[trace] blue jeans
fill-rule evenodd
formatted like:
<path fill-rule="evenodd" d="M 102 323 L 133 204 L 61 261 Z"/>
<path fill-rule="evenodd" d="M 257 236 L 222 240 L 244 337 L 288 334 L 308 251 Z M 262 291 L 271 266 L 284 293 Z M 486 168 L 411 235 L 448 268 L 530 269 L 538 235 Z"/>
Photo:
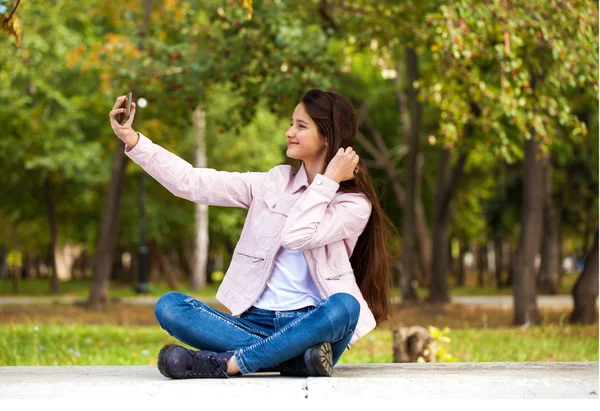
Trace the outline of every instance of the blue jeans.
<path fill-rule="evenodd" d="M 238 317 L 226 314 L 209 306 L 194 298 L 178 292 L 169 292 L 160 297 L 155 306 L 155 314 L 160 326 L 172 336 L 196 349 L 220 352 L 233 351 L 242 375 L 263 370 L 304 353 L 306 349 L 318 343 L 327 342 L 332 344 L 334 366 L 349 344 L 357 324 L 360 308 L 358 301 L 351 294 L 343 293 L 334 294 L 319 303 L 316 307 L 311 306 L 289 311 L 275 311 L 251 307 Z"/>

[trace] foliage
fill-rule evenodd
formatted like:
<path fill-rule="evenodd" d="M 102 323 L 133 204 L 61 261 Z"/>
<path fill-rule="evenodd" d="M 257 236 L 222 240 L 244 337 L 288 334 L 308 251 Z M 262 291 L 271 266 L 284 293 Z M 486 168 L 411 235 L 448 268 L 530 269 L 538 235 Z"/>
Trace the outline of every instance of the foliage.
<path fill-rule="evenodd" d="M 16 10 L 19 4 L 20 0 L 17 0 L 15 4 L 9 9 L 7 6 L 9 2 L 6 0 L 0 0 L 0 15 L 3 15 L 0 19 L 0 31 L 3 31 L 14 37 L 15 41 L 15 46 L 18 47 L 20 46 L 22 32 L 21 27 L 21 22 L 17 14 L 16 15 Z"/>
<path fill-rule="evenodd" d="M 164 147 L 192 163 L 196 146 L 191 112 L 199 106 L 207 113 L 207 166 L 228 171 L 264 171 L 285 161 L 284 134 L 288 117 L 304 91 L 316 87 L 346 94 L 356 106 L 364 104 L 395 161 L 398 180 L 403 180 L 403 132 L 395 95 L 395 78 L 405 62 L 406 47 L 413 47 L 418 54 L 420 79 L 416 85 L 423 108 L 419 146 L 424 156 L 422 198 L 426 219 L 431 222 L 439 148 L 469 152 L 465 172 L 454 201 L 452 235 L 463 240 L 515 239 L 519 229 L 522 143 L 534 133 L 541 138 L 542 150 L 552 152 L 554 198 L 561 212 L 563 238 L 569 252 L 586 244 L 584 233 L 598 222 L 598 118 L 597 5 L 581 0 L 533 2 L 460 0 L 444 5 L 436 1 L 354 0 L 347 2 L 298 1 L 153 0 L 146 27 L 145 1 L 49 0 L 20 3 L 12 20 L 21 22 L 22 34 L 19 47 L 11 34 L 0 30 L 0 173 L 0 226 L 0 248 L 16 248 L 12 227 L 16 229 L 19 251 L 46 257 L 50 238 L 44 181 L 50 181 L 54 190 L 59 243 L 82 242 L 93 255 L 114 150 L 120 143 L 109 128 L 107 115 L 117 96 L 132 90 L 147 100 L 147 107 L 139 108 L 134 127 Z M 177 199 L 147 176 L 146 185 L 147 235 L 163 247 L 179 248 L 193 237 L 194 204 Z M 121 249 L 131 250 L 138 246 L 139 167 L 127 166 L 118 243 Z M 217 207 L 209 211 L 211 250 L 228 253 L 240 234 L 246 210 Z M 399 226 L 402 213 L 382 170 L 371 170 L 385 209 Z M 477 127 L 471 138 L 463 138 L 462 129 L 470 120 Z M 0 0 L 0 20 L 17 1 Z M 471 102 L 482 110 L 477 116 Z M 406 80 L 398 86 L 405 91 Z"/>
<path fill-rule="evenodd" d="M 4 102 L 0 117 L 5 137 L 0 142 L 3 182 L 0 186 L 0 219 L 19 228 L 22 249 L 45 255 L 49 241 L 46 202 L 42 188 L 46 177 L 52 182 L 57 210 L 59 244 L 69 241 L 86 243 L 89 252 L 94 252 L 100 217 L 114 149 L 119 142 L 108 127 L 107 114 L 117 96 L 131 89 L 148 101 L 147 107 L 138 109 L 135 127 L 166 148 L 190 160 L 196 146 L 191 127 L 191 111 L 199 105 L 208 107 L 208 162 L 211 167 L 234 170 L 249 169 L 265 171 L 281 162 L 283 150 L 272 150 L 272 144 L 283 144 L 284 120 L 275 116 L 284 113 L 287 117 L 307 84 L 321 84 L 327 88 L 329 68 L 336 67 L 327 59 L 326 46 L 318 27 L 305 18 L 291 17 L 282 3 L 267 4 L 249 20 L 240 16 L 252 10 L 252 2 L 244 2 L 242 7 L 223 8 L 223 1 L 195 2 L 154 1 L 147 32 L 143 32 L 144 10 L 140 2 L 128 0 L 111 4 L 94 0 L 62 0 L 47 9 L 26 1 L 18 9 L 27 25 L 20 49 L 8 48 L 9 38 L 0 37 L 0 101 Z M 193 205 L 180 202 L 151 181 L 148 198 L 149 233 L 160 244 L 177 244 L 173 237 L 192 236 Z M 129 167 L 125 190 L 119 243 L 126 248 L 137 244 L 138 181 L 132 178 L 140 169 Z M 241 210 L 217 210 L 212 221 L 215 248 L 227 249 L 239 234 L 245 213 Z M 28 224 L 36 227 L 39 235 L 25 236 Z M 2 244 L 10 244 L 13 240 L 7 232 L 2 232 Z M 302 53 L 315 55 L 309 61 Z"/>
<path fill-rule="evenodd" d="M 595 51 L 598 43 L 597 20 L 597 5 L 590 7 L 589 2 L 576 0 L 527 3 L 503 1 L 483 2 L 464 0 L 440 6 L 438 11 L 427 16 L 427 23 L 437 35 L 428 36 L 434 57 L 442 69 L 439 80 L 425 92 L 443 105 L 441 127 L 446 146 L 454 146 L 466 121 L 474 116 L 468 103 L 475 102 L 482 106 L 483 114 L 476 121 L 483 131 L 497 135 L 499 139 L 498 152 L 504 155 L 509 154 L 509 136 L 507 126 L 515 127 L 518 135 L 531 139 L 533 130 L 541 139 L 546 150 L 557 131 L 562 129 L 574 138 L 588 133 L 585 124 L 578 119 L 566 97 L 571 90 L 578 90 L 591 98 L 598 98 L 598 64 Z"/>

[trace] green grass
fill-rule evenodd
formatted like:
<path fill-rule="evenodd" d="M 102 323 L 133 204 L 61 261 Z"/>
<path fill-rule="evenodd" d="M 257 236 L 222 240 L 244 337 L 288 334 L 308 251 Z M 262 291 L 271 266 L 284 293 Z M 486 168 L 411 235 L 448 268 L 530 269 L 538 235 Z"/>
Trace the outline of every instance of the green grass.
<path fill-rule="evenodd" d="M 548 327 L 485 329 L 463 329 L 451 330 L 449 334 L 450 342 L 443 345 L 452 356 L 456 362 L 521 362 L 544 361 L 567 362 L 592 361 L 598 361 L 598 326 L 554 326 Z M 340 363 L 388 363 L 393 361 L 391 332 L 383 330 L 376 330 L 361 339 L 340 359 Z"/>
<path fill-rule="evenodd" d="M 37 325 L 32 324 L 0 325 L 0 366 L 67 365 L 155 365 L 158 352 L 163 345 L 177 341 L 158 327 L 146 326 L 81 325 L 60 326 L 56 325 Z M 549 327 L 450 330 L 451 342 L 445 346 L 457 362 L 542 361 L 598 361 L 598 326 L 547 326 Z M 392 336 L 390 330 L 375 330 L 356 342 L 340 359 L 340 364 L 364 363 L 392 363 Z"/>
<path fill-rule="evenodd" d="M 0 279 L 0 296 L 51 296 L 49 279 L 27 279 L 19 282 L 19 292 L 14 294 L 12 282 L 7 279 Z M 450 292 L 451 296 L 467 296 L 512 295 L 512 288 L 506 288 L 498 289 L 493 286 L 478 287 L 472 286 L 474 274 L 470 274 L 467 287 L 450 286 Z M 61 295 L 80 297 L 88 297 L 91 286 L 91 278 L 61 282 Z M 196 291 L 190 289 L 188 284 L 182 283 L 178 291 L 197 297 L 215 297 L 219 284 L 213 283 L 208 285 L 205 289 Z M 126 285 L 113 282 L 110 286 L 109 297 L 130 297 L 138 295 L 131 285 Z M 564 275 L 558 294 L 570 294 L 578 276 L 577 272 Z M 152 283 L 150 287 L 149 295 L 159 296 L 171 290 L 163 283 L 158 284 Z M 422 297 L 427 296 L 429 292 L 425 287 L 418 287 L 417 294 Z M 393 295 L 400 296 L 399 288 L 394 288 Z"/>

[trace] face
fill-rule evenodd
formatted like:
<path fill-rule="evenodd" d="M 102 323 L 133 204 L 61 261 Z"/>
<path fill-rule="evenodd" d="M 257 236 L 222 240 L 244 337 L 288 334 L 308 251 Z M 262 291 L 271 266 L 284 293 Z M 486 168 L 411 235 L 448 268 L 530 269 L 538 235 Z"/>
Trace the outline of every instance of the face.
<path fill-rule="evenodd" d="M 326 154 L 327 142 L 325 138 L 320 136 L 317 130 L 317 126 L 306 112 L 304 104 L 300 102 L 295 109 L 291 121 L 290 127 L 285 134 L 288 141 L 288 145 L 286 153 L 288 157 L 301 160 L 306 163 L 323 162 Z"/>

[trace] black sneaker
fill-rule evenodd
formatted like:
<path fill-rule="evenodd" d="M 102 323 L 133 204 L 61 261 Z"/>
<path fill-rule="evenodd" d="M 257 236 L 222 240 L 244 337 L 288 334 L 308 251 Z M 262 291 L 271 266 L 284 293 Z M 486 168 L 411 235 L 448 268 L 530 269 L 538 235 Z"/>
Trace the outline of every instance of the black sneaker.
<path fill-rule="evenodd" d="M 221 353 L 210 351 L 194 351 L 175 344 L 170 344 L 163 347 L 159 353 L 158 358 L 158 366 L 160 373 L 166 377 L 174 379 L 197 378 L 230 378 L 227 374 L 227 362 L 233 356 L 234 352 L 232 351 Z"/>
<path fill-rule="evenodd" d="M 176 346 L 175 344 L 167 344 L 169 345 L 165 345 L 160 351 L 158 355 L 158 367 L 161 373 L 164 375 L 164 371 L 163 373 L 164 367 L 164 355 L 166 351 L 168 348 Z"/>
<path fill-rule="evenodd" d="M 333 373 L 333 354 L 330 342 L 324 342 L 309 348 L 301 355 L 286 361 L 279 364 L 281 376 L 320 376 L 331 377 Z"/>

